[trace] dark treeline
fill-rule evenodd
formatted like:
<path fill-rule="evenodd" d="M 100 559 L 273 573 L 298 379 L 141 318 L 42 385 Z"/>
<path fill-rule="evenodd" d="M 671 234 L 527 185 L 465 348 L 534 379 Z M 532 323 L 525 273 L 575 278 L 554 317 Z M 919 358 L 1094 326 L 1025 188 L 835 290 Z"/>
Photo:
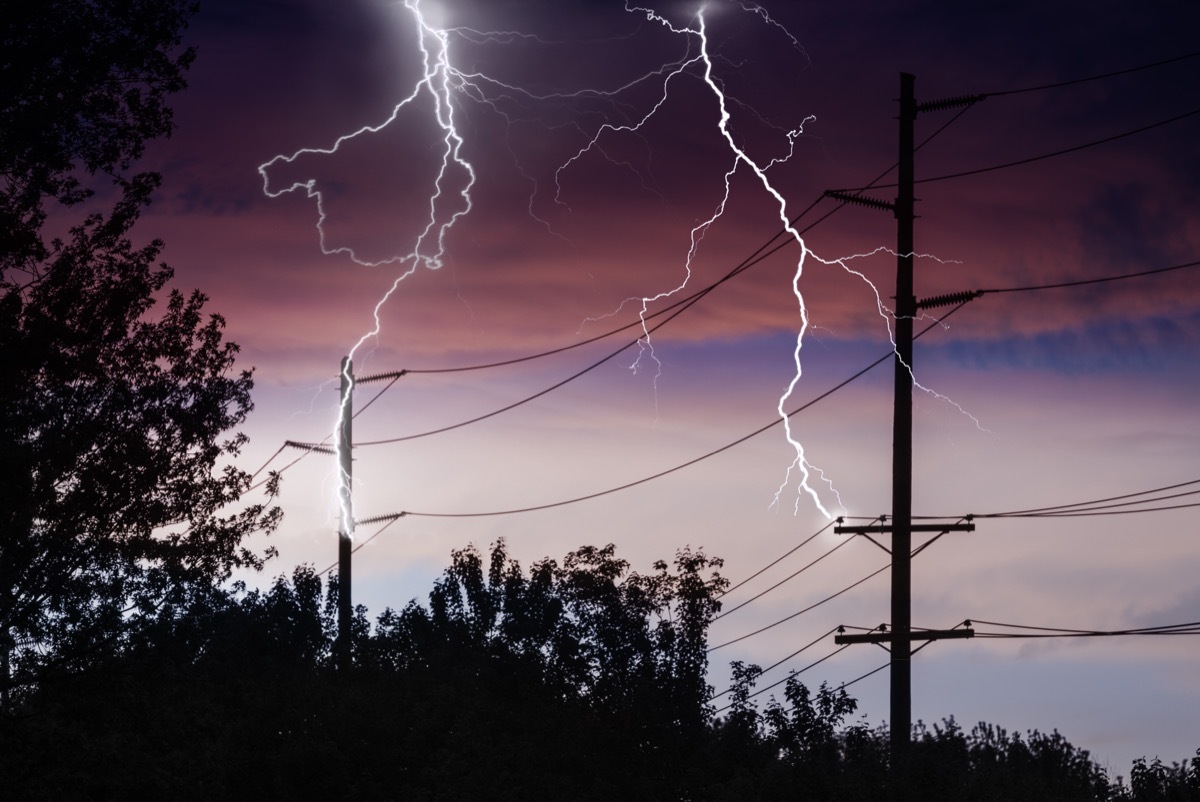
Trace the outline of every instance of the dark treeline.
<path fill-rule="evenodd" d="M 760 708 L 749 697 L 759 669 L 736 663 L 732 706 L 717 718 L 706 681 L 706 631 L 725 583 L 716 572 L 721 562 L 689 549 L 639 575 L 609 547 L 580 549 L 559 562 L 543 559 L 524 572 L 499 542 L 486 555 L 471 547 L 457 552 L 423 605 L 385 611 L 371 624 L 363 607 L 356 608 L 352 671 L 333 670 L 336 588 L 302 567 L 264 592 L 196 585 L 175 591 L 162 606 L 95 659 L 78 660 L 15 692 L 0 735 L 1 785 L 9 798 L 219 798 L 223 797 L 401 799 L 775 799 L 1183 800 L 1200 798 L 1200 754 L 1185 765 L 1137 761 L 1124 781 L 1113 777 L 1057 733 L 1014 734 L 982 724 L 966 732 L 951 720 L 930 728 L 918 724 L 906 780 L 889 773 L 887 730 L 851 720 L 857 704 L 843 689 L 809 689 L 796 677 Z"/>

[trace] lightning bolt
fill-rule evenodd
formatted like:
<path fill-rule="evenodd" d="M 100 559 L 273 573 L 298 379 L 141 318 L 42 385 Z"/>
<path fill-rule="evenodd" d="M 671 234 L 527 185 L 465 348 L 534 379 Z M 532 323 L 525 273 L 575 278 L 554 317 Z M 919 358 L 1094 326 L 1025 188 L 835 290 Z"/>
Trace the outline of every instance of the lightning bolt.
<path fill-rule="evenodd" d="M 771 504 L 775 506 L 795 475 L 797 479 L 797 512 L 801 494 L 807 495 L 822 514 L 829 518 L 833 517 L 810 482 L 814 472 L 838 499 L 838 505 L 842 507 L 840 496 L 824 473 L 807 459 L 804 447 L 793 431 L 785 406 L 802 376 L 801 349 L 809 321 L 808 311 L 800 285 L 806 259 L 811 252 L 801 234 L 792 224 L 786 200 L 767 175 L 770 168 L 791 158 L 796 138 L 803 129 L 787 131 L 788 152 L 786 156 L 774 158 L 762 165 L 737 143 L 732 132 L 728 98 L 714 75 L 713 57 L 710 51 L 705 6 L 701 6 L 694 17 L 695 27 L 675 25 L 655 10 L 626 3 L 626 10 L 643 14 L 650 20 L 666 27 L 673 33 L 695 38 L 698 44 L 698 54 L 679 65 L 667 80 L 694 64 L 701 65 L 702 78 L 717 103 L 719 114 L 717 127 L 731 154 L 732 164 L 724 175 L 724 195 L 711 216 L 692 229 L 690 246 L 685 263 L 685 277 L 679 286 L 669 291 L 640 299 L 644 347 L 661 371 L 661 362 L 654 356 L 645 319 L 649 304 L 680 292 L 690 280 L 692 262 L 704 234 L 724 213 L 732 191 L 732 178 L 739 168 L 748 169 L 775 202 L 780 222 L 787 234 L 801 247 L 791 288 L 796 298 L 801 322 L 793 352 L 795 375 L 780 398 L 777 409 L 784 423 L 785 437 L 796 454 Z M 764 9 L 756 5 L 741 3 L 741 8 L 759 15 L 767 24 L 783 29 Z M 660 101 L 640 125 L 665 101 Z M 788 33 L 789 38 L 796 48 L 800 44 Z"/>
<path fill-rule="evenodd" d="M 300 191 L 315 203 L 317 236 L 322 254 L 347 258 L 353 263 L 370 268 L 392 267 L 398 270 L 389 287 L 372 308 L 372 325 L 346 352 L 352 361 L 361 348 L 382 332 L 381 311 L 407 278 L 421 266 L 435 271 L 445 264 L 448 232 L 473 209 L 471 195 L 477 172 L 463 154 L 464 142 L 456 116 L 456 103 L 471 102 L 488 107 L 510 125 L 539 105 L 581 101 L 604 103 L 626 121 L 604 123 L 585 132 L 582 120 L 564 123 L 584 134 L 585 144 L 554 170 L 553 204 L 568 209 L 560 178 L 591 151 L 618 167 L 640 173 L 634 164 L 618 160 L 604 151 L 603 138 L 623 133 L 636 136 L 666 105 L 673 84 L 685 75 L 701 77 L 719 112 L 716 128 L 731 157 L 723 176 L 724 192 L 708 217 L 691 228 L 680 282 L 671 289 L 627 300 L 607 316 L 615 315 L 630 304 L 637 304 L 642 329 L 638 357 L 629 368 L 636 373 L 645 359 L 654 363 L 655 401 L 662 364 L 654 351 L 647 319 L 651 306 L 682 291 L 692 279 L 694 263 L 706 234 L 725 213 L 732 194 L 732 180 L 739 170 L 749 171 L 774 202 L 785 231 L 801 247 L 792 282 L 800 319 L 793 355 L 795 374 L 779 399 L 777 410 L 784 422 L 785 437 L 796 454 L 770 504 L 776 506 L 789 486 L 796 485 L 795 511 L 805 496 L 828 518 L 833 517 L 813 483 L 820 482 L 842 505 L 840 496 L 825 473 L 809 461 L 784 409 L 802 376 L 801 351 L 810 319 L 800 283 L 809 257 L 821 264 L 840 267 L 870 285 L 890 334 L 892 316 L 874 285 L 848 263 L 869 253 L 825 261 L 812 252 L 790 220 L 787 201 L 767 175 L 772 168 L 793 158 L 796 140 L 813 117 L 806 117 L 798 128 L 785 129 L 758 118 L 781 133 L 786 143 L 785 154 L 759 162 L 739 143 L 732 130 L 730 105 L 757 116 L 757 111 L 727 94 L 716 75 L 708 32 L 707 5 L 701 5 L 687 25 L 674 24 L 654 9 L 625 3 L 624 11 L 640 15 L 687 41 L 683 55 L 613 88 L 537 94 L 479 72 L 462 71 L 452 61 L 451 36 L 469 43 L 545 43 L 539 37 L 514 31 L 486 32 L 464 27 L 439 27 L 422 12 L 420 0 L 403 0 L 402 6 L 412 16 L 422 68 L 411 89 L 383 120 L 344 134 L 327 147 L 308 147 L 275 156 L 258 167 L 265 196 L 273 198 Z M 327 232 L 326 197 L 316 179 L 299 180 L 280 187 L 272 186 L 271 173 L 306 156 L 331 156 L 352 140 L 380 132 L 395 124 L 405 110 L 424 100 L 432 103 L 432 120 L 440 144 L 437 170 L 428 191 L 428 217 L 406 252 L 368 260 L 349 245 L 333 244 Z M 619 99 L 623 93 L 651 82 L 661 89 L 647 111 L 631 116 Z M 348 475 L 343 471 L 337 499 L 343 534 L 352 532 L 354 520 Z M 796 38 L 759 6 L 736 0 L 732 4 L 785 34 L 792 47 L 807 57 Z M 533 185 L 527 212 L 551 234 L 560 237 L 547 220 L 534 213 L 534 198 L 540 193 L 536 178 L 524 169 L 510 141 L 508 149 L 519 172 Z M 334 432 L 340 432 L 350 412 L 346 396 L 338 406 Z M 340 466 L 346 445 L 335 437 Z M 342 379 L 351 382 L 349 359 Z M 642 175 L 643 187 L 654 192 Z"/>
<path fill-rule="evenodd" d="M 315 202 L 317 210 L 316 228 L 322 254 L 341 255 L 362 266 L 375 267 L 394 264 L 403 268 L 372 310 L 373 327 L 357 340 L 349 350 L 343 370 L 343 380 L 352 384 L 350 373 L 352 362 L 359 349 L 382 331 L 380 311 L 404 281 L 420 266 L 436 270 L 444 265 L 447 232 L 472 209 L 471 191 L 476 179 L 475 169 L 462 155 L 463 138 L 456 127 L 452 93 L 461 88 L 462 74 L 451 65 L 448 31 L 435 28 L 422 14 L 418 0 L 404 0 L 403 6 L 411 13 L 417 29 L 417 42 L 423 66 L 421 77 L 415 82 L 410 93 L 394 106 L 389 116 L 379 124 L 363 126 L 351 133 L 342 135 L 328 148 L 303 148 L 289 155 L 277 155 L 258 167 L 265 195 L 273 199 L 300 189 Z M 280 164 L 291 164 L 304 155 L 333 155 L 349 140 L 381 131 L 394 123 L 405 108 L 415 103 L 422 94 L 427 94 L 434 103 L 434 121 L 441 134 L 440 164 L 430 193 L 428 220 L 409 252 L 374 261 L 363 259 L 349 246 L 330 246 L 327 241 L 325 199 L 315 179 L 297 182 L 278 190 L 272 190 L 269 171 Z M 353 514 L 349 476 L 340 468 L 338 502 L 341 531 L 346 536 L 353 532 Z M 340 432 L 350 413 L 348 392 L 338 403 L 334 432 Z M 466 176 L 462 186 L 451 195 L 447 187 L 454 167 Z M 339 466 L 343 464 L 345 444 L 339 435 L 335 439 Z M 460 203 L 452 206 L 455 195 Z"/>

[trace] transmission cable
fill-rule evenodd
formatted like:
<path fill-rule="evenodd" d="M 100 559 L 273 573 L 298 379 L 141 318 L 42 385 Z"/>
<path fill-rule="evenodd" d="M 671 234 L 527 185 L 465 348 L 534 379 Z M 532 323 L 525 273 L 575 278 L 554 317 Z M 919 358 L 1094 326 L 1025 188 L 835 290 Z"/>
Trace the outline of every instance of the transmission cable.
<path fill-rule="evenodd" d="M 464 518 L 487 517 L 532 512 L 564 506 L 594 499 L 628 489 L 663 477 L 691 466 L 730 449 L 780 424 L 783 420 L 782 416 L 776 418 L 770 423 L 734 441 L 684 463 L 646 477 L 616 487 L 561 501 L 521 508 L 486 512 L 464 513 L 433 513 L 408 511 L 403 514 L 424 517 L 449 518 Z M 786 417 L 790 418 L 813 406 L 867 373 L 895 355 L 893 351 L 886 354 L 836 385 L 788 413 Z M 914 341 L 934 328 L 941 328 L 942 322 L 964 306 L 965 302 L 957 305 L 938 320 L 913 336 Z"/>
<path fill-rule="evenodd" d="M 731 608 L 722 612 L 714 617 L 713 621 L 718 620 L 746 606 L 795 578 L 805 571 L 823 560 L 852 541 L 852 538 L 846 538 L 790 575 L 755 595 Z"/>
<path fill-rule="evenodd" d="M 720 593 L 717 598 L 722 598 L 735 590 L 748 583 L 806 545 L 828 529 L 836 524 L 836 520 L 831 520 L 825 526 L 779 557 L 750 576 L 731 586 Z"/>
<path fill-rule="evenodd" d="M 1097 140 L 1047 153 L 1010 162 L 974 169 L 913 180 L 916 185 L 976 175 L 1027 164 L 1083 150 L 1149 131 L 1200 114 L 1200 107 L 1164 120 Z M 836 190 L 845 193 L 861 192 L 872 187 L 855 188 Z M 875 185 L 874 189 L 898 187 L 897 183 Z"/>
<path fill-rule="evenodd" d="M 840 684 L 839 689 L 844 689 L 881 671 L 884 669 L 889 667 L 890 663 L 884 663 L 876 668 L 863 674 L 852 680 Z"/>
<path fill-rule="evenodd" d="M 1200 56 L 1200 50 L 1167 59 L 1110 72 L 1086 77 L 1053 83 L 1014 89 L 985 93 L 983 97 L 997 97 L 1065 87 L 1118 76 L 1167 65 L 1194 58 Z"/>
<path fill-rule="evenodd" d="M 1169 625 L 1118 630 L 1081 630 L 1005 623 L 972 619 L 973 623 L 1028 631 L 1019 633 L 976 632 L 975 637 L 999 639 L 1005 638 L 1016 639 L 1074 637 L 1162 636 L 1177 635 L 1191 635 L 1200 634 L 1200 621 Z"/>
<path fill-rule="evenodd" d="M 837 631 L 836 627 L 827 632 L 783 658 L 769 666 L 759 670 L 758 676 L 765 674 L 815 645 Z M 736 686 L 731 686 L 725 690 L 708 698 L 710 702 L 735 690 Z"/>
<path fill-rule="evenodd" d="M 323 449 L 333 435 L 329 434 L 317 443 L 300 443 L 286 439 L 283 444 L 262 466 L 251 475 L 251 479 L 257 476 L 288 447 L 295 447 L 305 450 L 302 454 L 279 470 L 274 472 L 275 475 L 281 475 L 286 471 L 313 452 Z M 355 419 L 373 404 L 401 378 L 402 374 L 397 374 L 382 388 L 364 404 L 352 414 L 351 420 Z M 271 479 L 269 478 L 247 487 L 247 493 L 267 483 Z"/>
<path fill-rule="evenodd" d="M 769 685 L 755 691 L 754 693 L 748 694 L 747 699 L 756 697 L 785 683 L 789 680 L 798 675 L 807 671 L 839 654 L 852 644 L 846 644 L 827 655 L 799 669 L 793 671 L 786 677 Z M 733 707 L 733 703 L 730 703 L 714 711 L 714 715 L 718 714 Z"/>
<path fill-rule="evenodd" d="M 1047 290 L 1080 286 L 1103 283 L 1155 275 L 1180 270 L 1200 267 L 1200 260 L 1197 260 L 1162 268 L 1118 275 L 1049 284 L 1001 288 L 995 288 L 979 290 L 978 292 L 988 294 L 995 294 Z"/>
<path fill-rule="evenodd" d="M 391 526 L 403 516 L 398 515 L 390 518 L 381 527 L 368 537 L 359 542 L 351 551 L 351 555 L 357 552 Z M 322 576 L 338 566 L 339 562 L 335 562 L 316 574 L 316 576 Z"/>
<path fill-rule="evenodd" d="M 888 569 L 891 565 L 884 565 L 877 570 L 837 592 L 818 601 L 800 610 L 774 622 L 751 632 L 707 649 L 707 654 L 762 633 L 828 602 L 858 586 Z"/>

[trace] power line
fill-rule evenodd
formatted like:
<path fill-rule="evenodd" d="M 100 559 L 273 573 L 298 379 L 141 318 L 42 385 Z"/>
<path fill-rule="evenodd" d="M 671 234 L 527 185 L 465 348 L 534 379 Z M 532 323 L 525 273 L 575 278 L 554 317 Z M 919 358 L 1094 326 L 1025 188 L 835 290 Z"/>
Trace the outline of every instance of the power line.
<path fill-rule="evenodd" d="M 836 632 L 836 627 L 827 632 L 778 661 L 767 667 L 759 670 L 759 676 L 763 675 L 805 651 Z M 735 686 L 731 686 L 725 690 L 710 697 L 708 701 L 710 702 L 735 690 Z"/>
<path fill-rule="evenodd" d="M 1160 495 L 1166 492 L 1200 484 L 1200 478 L 1151 489 L 1086 501 L 1041 507 L 979 514 L 975 514 L 974 518 L 1047 518 L 1091 515 L 1112 514 L 1113 508 L 1140 504 L 1154 504 L 1162 501 L 1198 494 L 1200 490 L 1195 490 L 1167 495 Z M 1198 506 L 1191 504 L 1119 511 L 1127 513 L 1149 512 Z M 914 519 L 926 519 L 950 516 L 914 516 Z"/>
<path fill-rule="evenodd" d="M 561 353 L 599 341 L 636 326 L 644 326 L 647 321 L 676 310 L 668 317 L 647 331 L 647 335 L 654 332 L 722 284 L 765 260 L 795 240 L 787 237 L 777 245 L 770 247 L 776 240 L 788 233 L 787 227 L 781 229 L 725 275 L 713 283 L 651 314 L 609 331 L 575 343 L 515 358 L 488 363 L 450 368 L 420 369 L 406 369 L 395 373 L 390 383 L 365 405 L 363 410 L 390 388 L 400 376 L 411 373 L 433 374 L 472 371 L 513 365 Z M 499 409 L 471 419 L 436 429 L 401 437 L 359 442 L 356 446 L 381 445 L 407 441 L 446 432 L 488 419 L 528 403 L 578 378 L 605 363 L 640 341 L 640 337 L 561 381 L 545 389 Z M 967 106 L 916 146 L 915 150 L 922 148 L 955 122 L 967 111 Z M 848 203 L 843 201 L 797 233 L 802 237 Z M 789 221 L 789 226 L 794 226 L 828 195 L 821 193 L 803 210 Z M 865 188 L 871 188 L 899 165 L 894 163 L 869 183 Z"/>
<path fill-rule="evenodd" d="M 842 646 L 831 653 L 799 669 L 790 672 L 788 676 L 780 680 L 762 688 L 748 695 L 747 699 L 756 697 L 785 683 L 790 679 L 813 668 L 830 659 L 848 648 L 850 644 Z M 733 702 L 715 711 L 714 715 L 729 709 L 733 706 Z"/>
<path fill-rule="evenodd" d="M 970 619 L 973 623 L 1026 631 L 1018 633 L 976 632 L 976 637 L 1021 639 L 1036 638 L 1082 637 L 1158 636 L 1175 635 L 1189 635 L 1200 634 L 1200 621 L 1177 624 L 1116 630 L 1088 630 L 1070 629 L 1042 626 L 1016 624 Z"/>
<path fill-rule="evenodd" d="M 599 335 L 568 345 L 511 359 L 475 365 L 449 368 L 413 369 L 397 372 L 390 383 L 358 411 L 363 411 L 373 403 L 405 373 L 451 373 L 512 365 L 560 353 L 605 339 L 679 307 L 687 308 L 721 284 L 769 257 L 793 240 L 788 238 L 772 249 L 771 244 L 788 232 L 784 227 L 731 271 L 714 283 L 654 313 Z M 560 387 L 592 370 L 635 344 L 635 340 L 601 360 L 542 391 L 498 410 L 460 423 L 430 431 L 404 437 L 358 443 L 364 446 L 399 442 L 445 432 L 484 420 L 527 403 Z M 1184 55 L 1120 70 L 1058 83 L 987 93 L 979 97 L 994 97 L 1066 86 L 1108 78 L 1165 65 L 1196 57 L 1199 53 L 1189 53 Z M 942 180 L 1027 163 L 1099 144 L 1172 122 L 1200 111 L 1196 110 L 1176 118 L 1085 145 L 1029 159 L 968 172 L 926 179 L 918 182 Z M 1168 268 L 1124 276 L 1040 286 L 984 290 L 995 293 L 1057 288 L 1129 278 L 1195 266 L 1200 263 L 1193 262 Z M 972 106 L 968 105 L 914 148 L 919 150 L 959 119 Z M 852 191 L 859 192 L 874 188 L 893 187 L 897 184 L 877 184 L 898 165 L 892 165 L 867 185 Z M 802 236 L 847 204 L 843 202 L 801 231 Z M 824 195 L 818 197 L 789 223 L 793 226 L 821 201 Z M 253 476 L 261 472 L 277 456 L 277 452 Z M 289 468 L 300 460 L 295 460 L 283 469 Z M 664 323 L 676 317 L 672 314 Z M 662 326 L 661 322 L 651 332 Z"/>
<path fill-rule="evenodd" d="M 717 597 L 722 598 L 737 589 L 751 581 L 783 560 L 810 542 L 836 524 L 836 520 L 832 520 L 816 532 L 767 565 L 757 571 L 753 574 L 728 588 Z"/>
<path fill-rule="evenodd" d="M 351 554 L 357 553 L 361 549 L 391 526 L 403 516 L 403 514 L 394 516 L 387 516 L 388 519 L 382 527 L 368 537 L 362 540 L 351 550 Z M 316 574 L 316 576 L 322 576 L 338 566 L 338 562 L 336 561 Z"/>
<path fill-rule="evenodd" d="M 890 565 L 884 565 L 877 570 L 837 592 L 818 601 L 800 610 L 774 622 L 751 632 L 707 649 L 706 653 L 710 653 L 759 634 L 797 617 L 836 598 L 888 569 Z"/>
<path fill-rule="evenodd" d="M 1047 159 L 1068 154 L 1115 141 L 1174 123 L 1200 114 L 1200 107 L 1187 112 L 1134 129 L 1071 147 L 1018 160 L 990 166 L 925 178 L 917 179 L 913 183 L 921 184 L 971 176 L 1028 164 Z M 861 192 L 871 188 L 879 189 L 897 187 L 896 183 L 880 184 L 873 187 L 864 187 L 834 190 L 843 193 Z"/>
<path fill-rule="evenodd" d="M 979 290 L 980 293 L 992 294 L 1034 291 L 1064 288 L 1103 283 L 1155 275 L 1185 269 L 1200 267 L 1200 260 L 1198 260 L 1162 268 L 1118 275 L 1049 284 L 987 289 Z"/>
<path fill-rule="evenodd" d="M 890 663 L 884 663 L 876 668 L 863 674 L 852 680 L 840 684 L 839 688 L 844 690 L 845 688 L 869 677 L 889 667 Z"/>
<path fill-rule="evenodd" d="M 1022 514 L 996 515 L 997 516 L 981 515 L 975 517 L 984 518 L 996 517 L 1001 518 L 1057 518 L 1094 517 L 1148 513 L 1200 507 L 1200 502 L 1196 503 L 1182 504 L 1148 508 L 1123 510 L 1066 512 L 1058 513 Z"/>
<path fill-rule="evenodd" d="M 689 461 L 649 476 L 616 487 L 577 497 L 556 502 L 514 509 L 469 513 L 433 513 L 408 511 L 403 514 L 423 517 L 458 518 L 488 517 L 533 512 L 574 504 L 619 492 L 663 477 L 686 468 L 724 452 L 782 423 L 783 417 L 778 417 L 768 424 L 736 440 Z M 787 414 L 790 418 L 808 409 L 862 376 L 878 365 L 892 358 L 894 352 L 889 352 L 846 379 Z M 931 324 L 914 336 L 914 340 L 935 328 L 941 328 L 941 323 L 964 306 L 965 301 L 949 311 L 936 322 Z"/>
<path fill-rule="evenodd" d="M 510 510 L 496 511 L 496 513 L 479 513 L 459 515 L 449 514 L 437 514 L 411 513 L 414 515 L 422 515 L 438 517 L 469 517 L 493 515 L 501 515 L 521 513 L 554 507 L 561 507 L 565 504 L 570 504 L 584 501 L 601 496 L 605 496 L 609 493 L 617 492 L 621 490 L 627 490 L 635 486 L 663 477 L 668 474 L 678 471 L 706 459 L 711 456 L 715 456 L 758 435 L 774 426 L 778 425 L 783 422 L 781 418 L 775 418 L 771 423 L 761 427 L 745 436 L 701 456 L 694 460 L 687 462 L 663 472 L 657 473 L 648 477 L 608 490 L 598 492 L 591 495 L 568 499 L 568 501 L 560 502 L 532 507 Z M 1043 291 L 1046 289 L 1057 289 L 1069 287 L 1078 287 L 1088 285 L 1094 285 L 1094 283 L 1104 283 L 1134 279 L 1140 279 L 1143 277 L 1168 273 L 1179 270 L 1200 268 L 1200 261 L 1193 261 L 1180 264 L 1170 265 L 1170 267 L 1136 271 L 1136 273 L 1130 273 L 1111 276 L 1103 276 L 1098 279 L 1087 279 L 1076 281 L 1060 282 L 1049 285 L 1034 285 L 1018 287 L 1006 287 L 983 289 L 977 292 L 988 294 Z M 359 443 L 355 445 L 368 445 L 400 442 L 406 439 L 412 439 L 426 436 L 463 426 L 476 421 L 491 417 L 528 401 L 545 394 L 554 389 L 556 389 L 572 379 L 600 364 L 596 363 L 573 376 L 557 384 L 550 388 L 541 391 L 528 399 L 518 402 L 488 414 L 462 423 L 444 427 L 440 429 L 428 432 L 423 432 L 418 435 L 410 435 L 406 437 L 384 439 L 384 441 L 369 441 L 365 443 Z M 803 411 L 815 403 L 824 399 L 829 395 L 854 381 L 875 367 L 881 364 L 892 356 L 892 352 L 884 355 L 872 363 L 845 380 L 845 381 L 835 385 L 823 394 L 817 396 L 803 406 L 796 409 L 790 413 L 788 413 L 788 417 Z M 947 313 L 936 323 L 930 325 L 924 329 L 918 334 L 913 336 L 914 340 L 923 335 L 959 310 L 965 304 L 959 304 Z M 387 388 L 385 388 L 377 395 L 373 397 L 372 402 L 378 398 Z M 632 342 L 620 349 L 622 351 L 635 343 Z M 293 466 L 298 459 L 283 468 L 285 469 Z M 607 359 L 611 359 L 619 351 L 610 355 Z M 387 387 L 391 387 L 390 383 Z M 261 467 L 258 471 L 262 471 Z"/>
<path fill-rule="evenodd" d="M 851 542 L 852 538 L 846 538 L 825 552 L 790 575 L 764 590 L 744 601 L 714 617 L 714 622 L 746 606 L 772 591 L 785 584 Z"/>
<path fill-rule="evenodd" d="M 1119 70 L 1091 76 L 1053 83 L 985 93 L 984 97 L 997 97 L 1053 89 L 1060 88 L 1115 77 L 1179 62 L 1200 56 L 1200 50 L 1167 59 L 1153 62 Z"/>

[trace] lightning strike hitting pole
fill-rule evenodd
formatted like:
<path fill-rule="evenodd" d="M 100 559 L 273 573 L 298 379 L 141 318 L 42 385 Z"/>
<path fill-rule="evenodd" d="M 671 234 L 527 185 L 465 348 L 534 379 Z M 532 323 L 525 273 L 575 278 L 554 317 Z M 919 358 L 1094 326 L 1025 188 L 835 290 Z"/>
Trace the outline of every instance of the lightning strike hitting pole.
<path fill-rule="evenodd" d="M 595 129 L 589 142 L 555 171 L 555 180 L 578 159 L 595 146 L 606 132 L 636 132 L 667 103 L 671 82 L 696 67 L 719 109 L 718 132 L 731 153 L 731 163 L 724 173 L 724 195 L 707 220 L 692 228 L 682 282 L 674 289 L 630 300 L 640 300 L 644 351 L 656 362 L 645 321 L 650 304 L 676 294 L 688 284 L 701 240 L 712 225 L 723 216 L 732 191 L 732 179 L 738 169 L 748 169 L 775 202 L 781 224 L 801 249 L 792 283 L 801 319 L 793 355 L 795 375 L 779 399 L 778 410 L 795 457 L 773 499 L 772 507 L 794 481 L 796 488 L 796 507 L 806 495 L 826 517 L 833 516 L 810 481 L 814 472 L 836 497 L 836 491 L 822 472 L 810 463 L 784 409 L 802 375 L 800 354 L 810 317 L 799 285 L 808 256 L 824 265 L 837 265 L 866 282 L 875 292 L 882 315 L 886 310 L 874 285 L 863 274 L 846 266 L 845 260 L 825 261 L 812 252 L 790 221 L 785 199 L 767 175 L 771 168 L 790 159 L 802 127 L 786 132 L 787 155 L 760 162 L 752 157 L 731 130 L 730 101 L 715 73 L 704 4 L 696 11 L 693 24 L 677 25 L 652 9 L 626 4 L 625 11 L 639 14 L 690 40 L 686 54 L 614 89 L 537 95 L 480 73 L 462 71 L 451 62 L 450 35 L 472 42 L 511 42 L 518 38 L 540 42 L 536 37 L 510 32 L 482 32 L 467 28 L 439 28 L 423 15 L 419 0 L 403 0 L 415 23 L 423 70 L 408 95 L 395 105 L 387 118 L 375 125 L 366 125 L 340 137 L 328 148 L 302 148 L 289 155 L 278 155 L 259 167 L 265 195 L 274 198 L 300 189 L 316 203 L 318 240 L 323 254 L 345 256 L 358 264 L 371 267 L 396 264 L 402 268 L 372 311 L 374 326 L 350 347 L 342 371 L 343 393 L 334 430 L 339 434 L 339 533 L 343 547 L 348 549 L 353 536 L 349 423 L 353 380 L 351 364 L 360 347 L 381 332 L 380 309 L 419 265 L 435 270 L 444 264 L 447 234 L 457 221 L 471 211 L 476 171 L 463 155 L 464 140 L 456 123 L 455 101 L 484 104 L 511 123 L 501 103 L 512 101 L 517 109 L 538 103 L 562 103 L 574 98 L 609 99 L 619 109 L 618 94 L 647 82 L 661 80 L 661 93 L 637 123 L 621 125 L 606 122 Z M 398 120 L 401 112 L 425 95 L 433 104 L 432 120 L 440 134 L 440 165 L 428 194 L 428 219 L 410 251 L 381 259 L 367 259 L 348 246 L 331 244 L 326 234 L 326 199 L 314 178 L 273 189 L 268 171 L 294 163 L 303 156 L 336 154 L 344 143 L 361 136 L 377 133 Z M 759 6 L 739 0 L 730 4 L 761 18 L 762 23 L 783 32 L 793 47 L 803 53 L 796 38 Z M 911 317 L 898 308 L 896 318 L 911 327 Z M 343 565 L 349 590 L 349 559 Z M 560 185 L 554 203 L 563 205 Z"/>
<path fill-rule="evenodd" d="M 338 632 L 335 647 L 337 668 L 345 672 L 351 667 L 352 575 L 352 547 L 354 528 L 354 521 L 352 497 L 352 456 L 353 364 L 349 356 L 342 359 L 339 412 L 339 423 L 336 440 L 339 479 L 338 494 L 341 513 L 339 534 L 338 587 Z"/>
<path fill-rule="evenodd" d="M 389 117 L 376 126 L 367 125 L 338 138 L 330 148 L 303 148 L 289 156 L 278 155 L 258 167 L 266 196 L 273 198 L 301 189 L 316 202 L 318 217 L 316 225 L 322 254 L 342 254 L 361 266 L 376 267 L 389 264 L 408 264 L 373 308 L 374 327 L 356 341 L 343 361 L 341 373 L 342 392 L 335 427 L 338 442 L 339 472 L 338 486 L 340 599 L 339 604 L 339 663 L 349 666 L 350 586 L 350 555 L 353 533 L 352 486 L 350 424 L 352 404 L 352 361 L 359 348 L 381 332 L 380 310 L 406 278 L 420 265 L 436 270 L 443 265 L 447 231 L 472 208 L 470 192 L 476 177 L 474 167 L 461 156 L 463 141 L 455 125 L 452 96 L 461 74 L 450 65 L 447 31 L 436 29 L 427 23 L 420 10 L 418 0 L 405 0 L 404 5 L 413 15 L 418 31 L 417 44 L 422 56 L 423 72 L 410 93 L 394 107 Z M 304 155 L 330 155 L 338 152 L 343 143 L 369 133 L 376 133 L 395 122 L 402 110 L 414 102 L 425 91 L 434 101 L 434 121 L 442 133 L 440 166 L 429 197 L 429 219 L 410 252 L 375 261 L 360 258 L 353 248 L 343 246 L 333 247 L 327 244 L 325 199 L 315 179 L 296 182 L 280 190 L 272 190 L 268 170 L 280 164 L 291 164 Z M 458 193 L 460 207 L 447 209 L 445 185 L 452 167 L 456 167 L 467 177 Z"/>

